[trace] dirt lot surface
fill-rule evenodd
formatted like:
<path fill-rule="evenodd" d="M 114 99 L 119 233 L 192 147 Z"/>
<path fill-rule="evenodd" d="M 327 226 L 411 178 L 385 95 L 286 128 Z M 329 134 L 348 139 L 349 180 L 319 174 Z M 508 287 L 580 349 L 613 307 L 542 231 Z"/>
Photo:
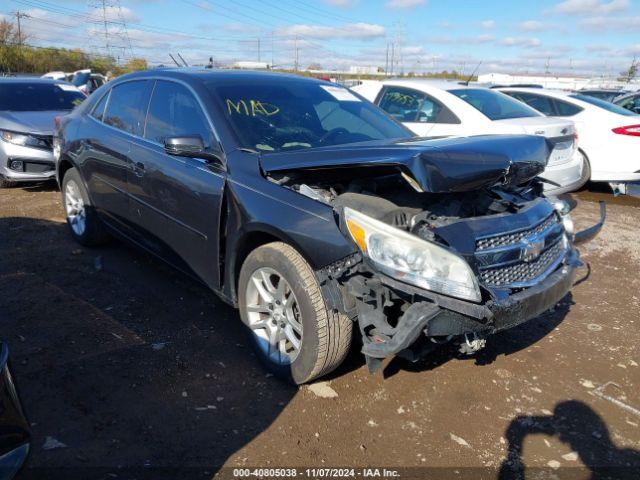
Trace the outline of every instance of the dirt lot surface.
<path fill-rule="evenodd" d="M 606 193 L 582 192 L 574 196 L 578 229 L 597 219 L 597 199 L 606 199 L 610 215 L 601 236 L 581 249 L 585 265 L 572 292 L 552 312 L 490 339 L 486 348 L 474 357 L 460 357 L 448 349 L 417 365 L 394 359 L 380 374 L 369 375 L 357 351 L 325 383 L 297 388 L 282 384 L 262 370 L 247 344 L 237 313 L 205 289 L 144 254 L 116 242 L 104 249 L 83 249 L 73 242 L 64 223 L 59 193 L 53 186 L 0 190 L 0 336 L 10 344 L 15 375 L 34 434 L 31 454 L 21 478 L 206 478 L 233 475 L 232 467 L 412 467 L 399 473 L 406 478 L 516 478 L 523 465 L 529 478 L 606 478 L 640 478 L 640 242 L 640 200 L 614 197 Z"/>

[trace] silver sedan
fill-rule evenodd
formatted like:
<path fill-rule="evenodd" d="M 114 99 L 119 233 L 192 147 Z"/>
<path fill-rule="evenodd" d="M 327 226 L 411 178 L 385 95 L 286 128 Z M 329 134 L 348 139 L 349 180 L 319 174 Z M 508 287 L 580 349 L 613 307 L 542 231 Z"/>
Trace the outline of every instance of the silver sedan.
<path fill-rule="evenodd" d="M 53 137 L 55 117 L 67 114 L 86 97 L 76 86 L 60 81 L 16 77 L 0 79 L 0 188 L 11 186 L 19 182 L 32 182 L 53 179 L 55 175 L 53 152 Z"/>

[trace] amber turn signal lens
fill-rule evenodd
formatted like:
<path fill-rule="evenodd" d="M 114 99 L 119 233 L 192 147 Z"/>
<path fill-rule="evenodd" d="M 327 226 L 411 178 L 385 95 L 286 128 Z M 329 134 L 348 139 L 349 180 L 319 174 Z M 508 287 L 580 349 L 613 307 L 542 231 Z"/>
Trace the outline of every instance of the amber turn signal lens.
<path fill-rule="evenodd" d="M 365 233 L 364 229 L 352 220 L 347 220 L 347 227 L 351 235 L 354 240 L 362 250 L 364 252 L 368 251 L 367 250 L 365 238 Z"/>

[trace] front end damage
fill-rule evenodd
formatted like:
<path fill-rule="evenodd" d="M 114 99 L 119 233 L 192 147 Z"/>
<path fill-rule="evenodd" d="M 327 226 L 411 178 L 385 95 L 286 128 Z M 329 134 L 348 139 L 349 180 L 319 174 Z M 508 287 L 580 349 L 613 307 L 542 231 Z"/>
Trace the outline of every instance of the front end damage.
<path fill-rule="evenodd" d="M 476 138 L 370 146 L 365 153 L 347 148 L 326 151 L 322 159 L 274 158 L 262 166 L 271 180 L 333 207 L 340 230 L 358 246 L 358 252 L 317 272 L 329 307 L 349 315 L 359 325 L 368 366 L 374 372 L 384 358 L 396 355 L 415 361 L 443 342 L 458 341 L 462 353 L 473 353 L 484 346 L 486 336 L 517 326 L 554 307 L 571 290 L 580 261 L 575 243 L 595 237 L 604 223 L 605 209 L 601 203 L 601 222 L 583 232 L 575 233 L 567 203 L 545 199 L 538 176 L 544 169 L 549 150 L 543 139 L 532 137 L 480 137 Z M 444 268 L 432 262 L 449 262 Z"/>

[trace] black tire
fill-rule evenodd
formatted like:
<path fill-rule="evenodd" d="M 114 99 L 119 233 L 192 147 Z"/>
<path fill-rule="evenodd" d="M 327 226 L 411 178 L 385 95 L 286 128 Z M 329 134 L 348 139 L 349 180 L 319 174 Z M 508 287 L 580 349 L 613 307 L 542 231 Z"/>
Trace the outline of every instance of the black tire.
<path fill-rule="evenodd" d="M 241 269 L 238 288 L 240 315 L 258 355 L 263 364 L 278 377 L 298 385 L 309 382 L 331 372 L 343 362 L 351 346 L 353 323 L 347 316 L 327 309 L 321 290 L 313 270 L 300 254 L 290 245 L 280 242 L 274 242 L 259 247 L 249 254 Z M 293 362 L 288 365 L 281 365 L 273 362 L 259 345 L 259 340 L 249 327 L 247 303 L 247 287 L 253 274 L 261 268 L 268 268 L 277 271 L 288 283 L 297 300 L 303 332 L 299 353 Z"/>
<path fill-rule="evenodd" d="M 109 241 L 110 237 L 91 204 L 89 197 L 79 173 L 75 168 L 67 170 L 62 181 L 61 191 L 62 197 L 62 201 L 69 230 L 76 241 L 85 246 L 97 246 L 102 245 Z M 83 231 L 79 231 L 74 228 L 70 219 L 66 193 L 70 184 L 72 184 L 82 198 L 84 206 L 85 223 Z"/>
<path fill-rule="evenodd" d="M 0 188 L 9 188 L 13 187 L 17 185 L 17 182 L 13 181 L 3 178 L 0 177 Z"/>

